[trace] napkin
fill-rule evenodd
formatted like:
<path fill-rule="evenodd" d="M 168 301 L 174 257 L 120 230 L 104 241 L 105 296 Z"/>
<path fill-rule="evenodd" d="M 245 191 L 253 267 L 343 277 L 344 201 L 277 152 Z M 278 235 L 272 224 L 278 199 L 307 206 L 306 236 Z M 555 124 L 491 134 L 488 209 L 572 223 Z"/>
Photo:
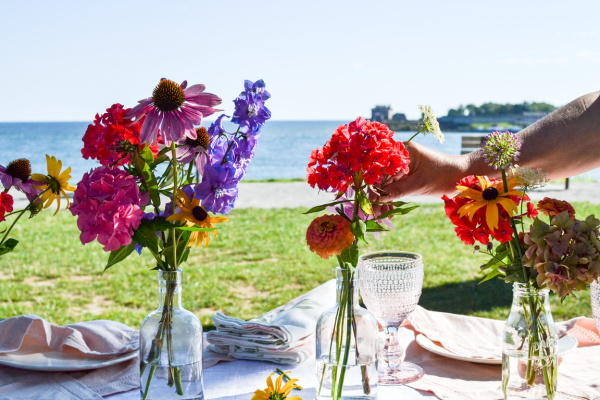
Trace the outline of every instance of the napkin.
<path fill-rule="evenodd" d="M 106 360 L 136 351 L 139 345 L 138 332 L 123 324 L 113 321 L 99 320 L 60 326 L 52 324 L 35 315 L 27 315 L 15 317 L 0 321 L 0 355 L 13 353 L 24 354 L 56 352 L 72 358 L 91 358 L 101 360 Z M 135 358 L 123 363 L 90 371 L 58 372 L 48 372 L 24 370 L 7 367 L 0 367 L 0 400 L 57 399 L 73 400 L 82 399 L 100 399 L 104 396 L 129 390 L 139 387 L 139 359 Z"/>
<path fill-rule="evenodd" d="M 501 336 L 505 321 L 495 320 L 430 311 L 418 306 L 405 325 L 406 329 L 399 330 L 399 341 L 405 350 L 405 360 L 421 366 L 426 374 L 420 379 L 407 385 L 413 388 L 434 394 L 439 398 L 445 400 L 495 400 L 503 398 L 501 388 L 501 365 L 487 365 L 456 360 L 432 353 L 420 347 L 415 341 L 416 335 L 423 334 L 455 354 L 477 358 L 492 358 L 501 353 Z M 600 357 L 600 345 L 589 345 L 584 348 L 580 347 L 562 356 L 562 361 L 558 368 L 558 379 L 557 398 L 565 399 L 592 400 L 600 397 L 600 370 L 597 366 L 597 361 Z M 591 328 L 584 317 L 556 323 L 559 336 L 566 334 L 576 335 L 585 327 Z"/>
<path fill-rule="evenodd" d="M 246 321 L 217 313 L 213 318 L 217 330 L 206 333 L 209 344 L 209 350 L 232 358 L 267 361 L 282 364 L 297 364 L 302 362 L 314 353 L 314 343 L 316 323 L 319 316 L 327 309 L 335 306 L 335 280 L 331 280 L 324 284 L 282 306 L 275 309 L 257 318 Z"/>

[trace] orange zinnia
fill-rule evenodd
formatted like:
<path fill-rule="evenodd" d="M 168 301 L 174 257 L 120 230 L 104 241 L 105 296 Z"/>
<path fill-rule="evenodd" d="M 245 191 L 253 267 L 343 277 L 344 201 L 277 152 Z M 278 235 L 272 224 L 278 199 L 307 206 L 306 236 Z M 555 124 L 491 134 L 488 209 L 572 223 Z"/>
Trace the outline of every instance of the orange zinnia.
<path fill-rule="evenodd" d="M 539 201 L 537 205 L 537 209 L 541 212 L 548 216 L 555 216 L 560 214 L 565 211 L 567 211 L 571 220 L 575 220 L 575 210 L 569 202 L 546 197 L 544 199 Z"/>

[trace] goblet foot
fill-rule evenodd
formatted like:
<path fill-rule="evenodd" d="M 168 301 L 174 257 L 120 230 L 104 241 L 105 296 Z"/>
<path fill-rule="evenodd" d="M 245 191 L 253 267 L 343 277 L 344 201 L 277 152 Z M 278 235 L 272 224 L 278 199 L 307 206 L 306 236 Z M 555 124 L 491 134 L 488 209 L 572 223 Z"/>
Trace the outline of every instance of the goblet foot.
<path fill-rule="evenodd" d="M 386 385 L 393 385 L 406 384 L 420 379 L 424 374 L 423 369 L 418 365 L 408 362 L 403 362 L 396 367 L 390 367 L 379 371 L 379 384 Z"/>

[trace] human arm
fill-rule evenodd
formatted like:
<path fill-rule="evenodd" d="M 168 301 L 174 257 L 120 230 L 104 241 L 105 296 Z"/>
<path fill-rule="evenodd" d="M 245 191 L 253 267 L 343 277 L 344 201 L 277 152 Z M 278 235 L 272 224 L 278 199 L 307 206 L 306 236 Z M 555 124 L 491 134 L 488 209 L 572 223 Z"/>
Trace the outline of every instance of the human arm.
<path fill-rule="evenodd" d="M 549 179 L 559 179 L 579 174 L 592 169 L 600 167 L 600 92 L 595 92 L 583 96 L 562 107 L 534 124 L 521 131 L 518 135 L 522 143 L 518 164 L 532 168 L 540 168 L 547 173 Z M 411 194 L 419 194 L 439 197 L 454 192 L 456 182 L 466 175 L 485 175 L 495 178 L 500 177 L 500 172 L 486 164 L 482 149 L 466 155 L 458 156 L 448 155 L 412 142 L 407 145 L 411 161 L 409 175 L 400 174 L 390 179 L 382 189 L 390 195 L 384 196 L 378 200 L 388 201 Z"/>

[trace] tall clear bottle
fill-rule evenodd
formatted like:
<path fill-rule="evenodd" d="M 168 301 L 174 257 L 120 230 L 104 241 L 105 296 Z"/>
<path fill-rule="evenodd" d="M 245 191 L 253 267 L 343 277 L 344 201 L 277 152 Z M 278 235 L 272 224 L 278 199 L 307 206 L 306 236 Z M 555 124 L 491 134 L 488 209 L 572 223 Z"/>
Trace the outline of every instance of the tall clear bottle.
<path fill-rule="evenodd" d="M 377 364 L 378 324 L 374 316 L 367 310 L 359 305 L 358 298 L 358 268 L 353 272 L 348 269 L 336 268 L 337 291 L 336 304 L 333 308 L 327 310 L 319 317 L 316 328 L 316 341 L 317 379 L 316 383 L 317 399 L 321 400 L 330 399 L 377 399 L 377 387 L 378 379 Z"/>
<path fill-rule="evenodd" d="M 515 283 L 513 287 L 513 300 L 510 313 L 504 329 L 503 336 L 502 387 L 505 399 L 554 399 L 557 385 L 557 359 L 558 337 L 548 301 L 549 290 L 538 290 L 525 284 Z"/>
<path fill-rule="evenodd" d="M 145 318 L 140 329 L 140 383 L 142 399 L 158 399 L 165 400 L 172 399 L 187 400 L 192 399 L 196 400 L 203 399 L 202 334 L 202 327 L 197 317 L 192 313 L 184 309 L 182 305 L 182 270 L 175 271 L 159 271 L 159 307 Z"/>

